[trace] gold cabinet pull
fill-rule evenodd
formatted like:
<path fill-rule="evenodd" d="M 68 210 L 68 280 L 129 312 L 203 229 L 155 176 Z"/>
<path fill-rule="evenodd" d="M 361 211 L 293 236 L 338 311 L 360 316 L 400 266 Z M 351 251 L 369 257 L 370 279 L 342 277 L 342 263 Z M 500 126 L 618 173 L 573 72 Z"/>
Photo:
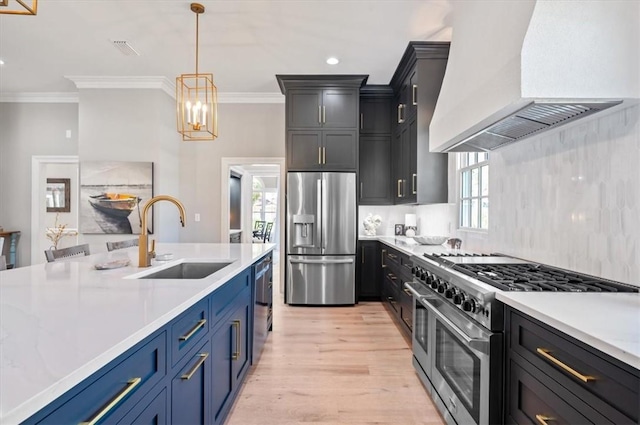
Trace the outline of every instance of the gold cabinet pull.
<path fill-rule="evenodd" d="M 397 196 L 398 198 L 402 197 L 401 194 L 401 179 L 398 179 L 397 182 Z"/>
<path fill-rule="evenodd" d="M 191 370 L 181 376 L 182 381 L 183 380 L 189 380 L 194 374 L 204 363 L 208 357 L 210 353 L 202 353 L 198 354 L 199 359 L 197 363 L 191 368 Z"/>
<path fill-rule="evenodd" d="M 388 278 L 394 281 L 398 279 L 397 278 L 394 274 L 390 273 L 387 274 Z"/>
<path fill-rule="evenodd" d="M 386 254 L 389 255 L 387 256 L 395 260 L 396 258 L 397 260 L 397 255 L 390 253 Z"/>
<path fill-rule="evenodd" d="M 318 106 L 318 122 L 321 123 L 322 123 L 322 108 L 319 104 Z"/>
<path fill-rule="evenodd" d="M 416 191 L 417 183 L 417 173 L 413 173 L 412 176 L 412 194 L 417 194 L 417 189 Z"/>
<path fill-rule="evenodd" d="M 124 389 L 119 393 L 111 400 L 98 412 L 92 417 L 88 421 L 82 422 L 78 425 L 94 425 L 118 404 L 122 400 L 138 386 L 142 381 L 142 377 L 137 377 L 128 381 Z"/>
<path fill-rule="evenodd" d="M 322 147 L 322 164 L 326 164 L 326 147 Z"/>
<path fill-rule="evenodd" d="M 382 268 L 386 268 L 386 265 L 384 261 L 385 255 L 387 251 L 384 249 L 382 249 L 381 252 L 381 266 Z"/>
<path fill-rule="evenodd" d="M 412 297 L 413 297 L 413 295 L 411 291 L 406 288 L 404 288 L 403 291 L 408 295 Z"/>
<path fill-rule="evenodd" d="M 184 335 L 179 337 L 180 342 L 181 341 L 186 341 L 190 338 L 202 327 L 206 324 L 207 320 L 205 319 L 200 319 L 196 324 L 188 333 Z"/>
<path fill-rule="evenodd" d="M 326 123 L 326 107 L 324 106 L 322 106 L 322 123 Z"/>
<path fill-rule="evenodd" d="M 236 329 L 236 349 L 234 353 L 232 354 L 232 358 L 233 360 L 237 360 L 240 358 L 241 354 L 241 321 L 239 320 L 233 320 L 233 325 Z"/>
<path fill-rule="evenodd" d="M 417 105 L 417 90 L 418 86 L 415 84 L 413 84 L 412 87 L 412 103 L 413 105 Z"/>
<path fill-rule="evenodd" d="M 542 425 L 548 425 L 548 422 L 546 421 L 555 421 L 555 418 L 539 414 L 535 414 L 537 415 L 535 416 L 538 422 Z"/>
<path fill-rule="evenodd" d="M 550 354 L 550 350 L 542 348 L 537 348 L 536 350 L 541 356 L 550 361 L 578 379 L 586 383 L 593 380 L 596 380 L 596 378 L 592 376 L 582 374 L 577 371 L 554 357 Z"/>
<path fill-rule="evenodd" d="M 403 104 L 399 104 L 398 107 L 398 123 L 402 123 L 405 121 L 404 116 L 404 111 L 405 105 Z"/>

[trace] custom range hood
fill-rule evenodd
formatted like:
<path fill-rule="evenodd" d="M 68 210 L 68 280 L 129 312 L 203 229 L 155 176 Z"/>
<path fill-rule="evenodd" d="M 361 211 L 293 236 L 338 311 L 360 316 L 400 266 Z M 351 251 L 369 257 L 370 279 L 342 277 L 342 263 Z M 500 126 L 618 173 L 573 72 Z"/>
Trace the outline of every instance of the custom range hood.
<path fill-rule="evenodd" d="M 573 121 L 619 104 L 637 102 L 640 95 L 640 2 L 620 0 L 601 1 L 597 0 L 549 1 L 520 0 L 512 2 L 485 0 L 454 2 L 453 29 L 450 54 L 444 79 L 430 126 L 430 152 L 488 151 Z"/>

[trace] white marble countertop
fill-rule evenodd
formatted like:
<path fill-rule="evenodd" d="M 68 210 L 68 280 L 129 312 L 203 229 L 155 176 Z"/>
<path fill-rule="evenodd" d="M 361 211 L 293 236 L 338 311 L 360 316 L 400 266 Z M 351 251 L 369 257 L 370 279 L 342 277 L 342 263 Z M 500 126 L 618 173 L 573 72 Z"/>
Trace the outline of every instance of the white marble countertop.
<path fill-rule="evenodd" d="M 500 301 L 603 352 L 640 370 L 640 293 L 607 294 L 587 293 L 520 292 L 497 291 L 496 298 Z"/>
<path fill-rule="evenodd" d="M 170 244 L 158 243 L 156 249 L 157 254 L 173 253 L 173 261 L 155 262 L 150 268 L 137 268 L 137 247 L 0 272 L 0 424 L 13 424 L 23 421 L 146 337 L 169 322 L 196 302 L 209 294 L 274 248 L 274 244 Z M 231 260 L 232 264 L 206 278 L 197 280 L 141 279 L 125 279 L 126 276 L 161 268 L 180 262 L 183 259 L 208 261 Z M 109 270 L 95 270 L 95 264 L 126 258 L 131 260 L 131 266 Z"/>
<path fill-rule="evenodd" d="M 496 292 L 496 299 L 577 339 L 582 341 L 607 354 L 640 370 L 640 293 L 603 294 L 593 293 L 520 292 L 509 292 L 493 288 Z M 459 252 L 464 253 L 469 251 L 451 249 L 446 245 L 419 245 L 413 239 L 402 236 L 359 236 L 359 240 L 378 240 L 407 254 L 421 256 L 425 253 Z"/>

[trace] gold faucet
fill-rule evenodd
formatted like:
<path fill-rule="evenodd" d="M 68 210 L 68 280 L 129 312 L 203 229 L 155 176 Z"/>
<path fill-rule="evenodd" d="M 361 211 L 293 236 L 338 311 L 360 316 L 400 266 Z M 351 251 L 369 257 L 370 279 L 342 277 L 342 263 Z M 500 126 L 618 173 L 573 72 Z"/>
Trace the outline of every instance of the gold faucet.
<path fill-rule="evenodd" d="M 139 237 L 139 267 L 149 267 L 151 264 L 151 260 L 155 255 L 155 240 L 152 241 L 152 247 L 150 251 L 148 245 L 147 220 L 147 212 L 154 203 L 165 200 L 174 203 L 178 208 L 180 215 L 180 221 L 183 228 L 185 225 L 185 209 L 181 202 L 175 198 L 167 195 L 159 195 L 150 199 L 144 206 L 141 218 L 141 227 L 142 225 L 141 233 Z"/>

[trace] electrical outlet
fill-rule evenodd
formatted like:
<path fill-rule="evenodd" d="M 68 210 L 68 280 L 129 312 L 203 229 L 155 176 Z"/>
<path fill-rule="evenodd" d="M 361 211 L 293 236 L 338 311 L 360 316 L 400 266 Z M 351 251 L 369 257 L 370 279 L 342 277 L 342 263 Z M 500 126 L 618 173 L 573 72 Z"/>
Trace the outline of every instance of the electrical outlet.
<path fill-rule="evenodd" d="M 194 221 L 197 222 L 201 221 L 200 220 L 200 215 L 199 213 L 195 213 Z"/>

